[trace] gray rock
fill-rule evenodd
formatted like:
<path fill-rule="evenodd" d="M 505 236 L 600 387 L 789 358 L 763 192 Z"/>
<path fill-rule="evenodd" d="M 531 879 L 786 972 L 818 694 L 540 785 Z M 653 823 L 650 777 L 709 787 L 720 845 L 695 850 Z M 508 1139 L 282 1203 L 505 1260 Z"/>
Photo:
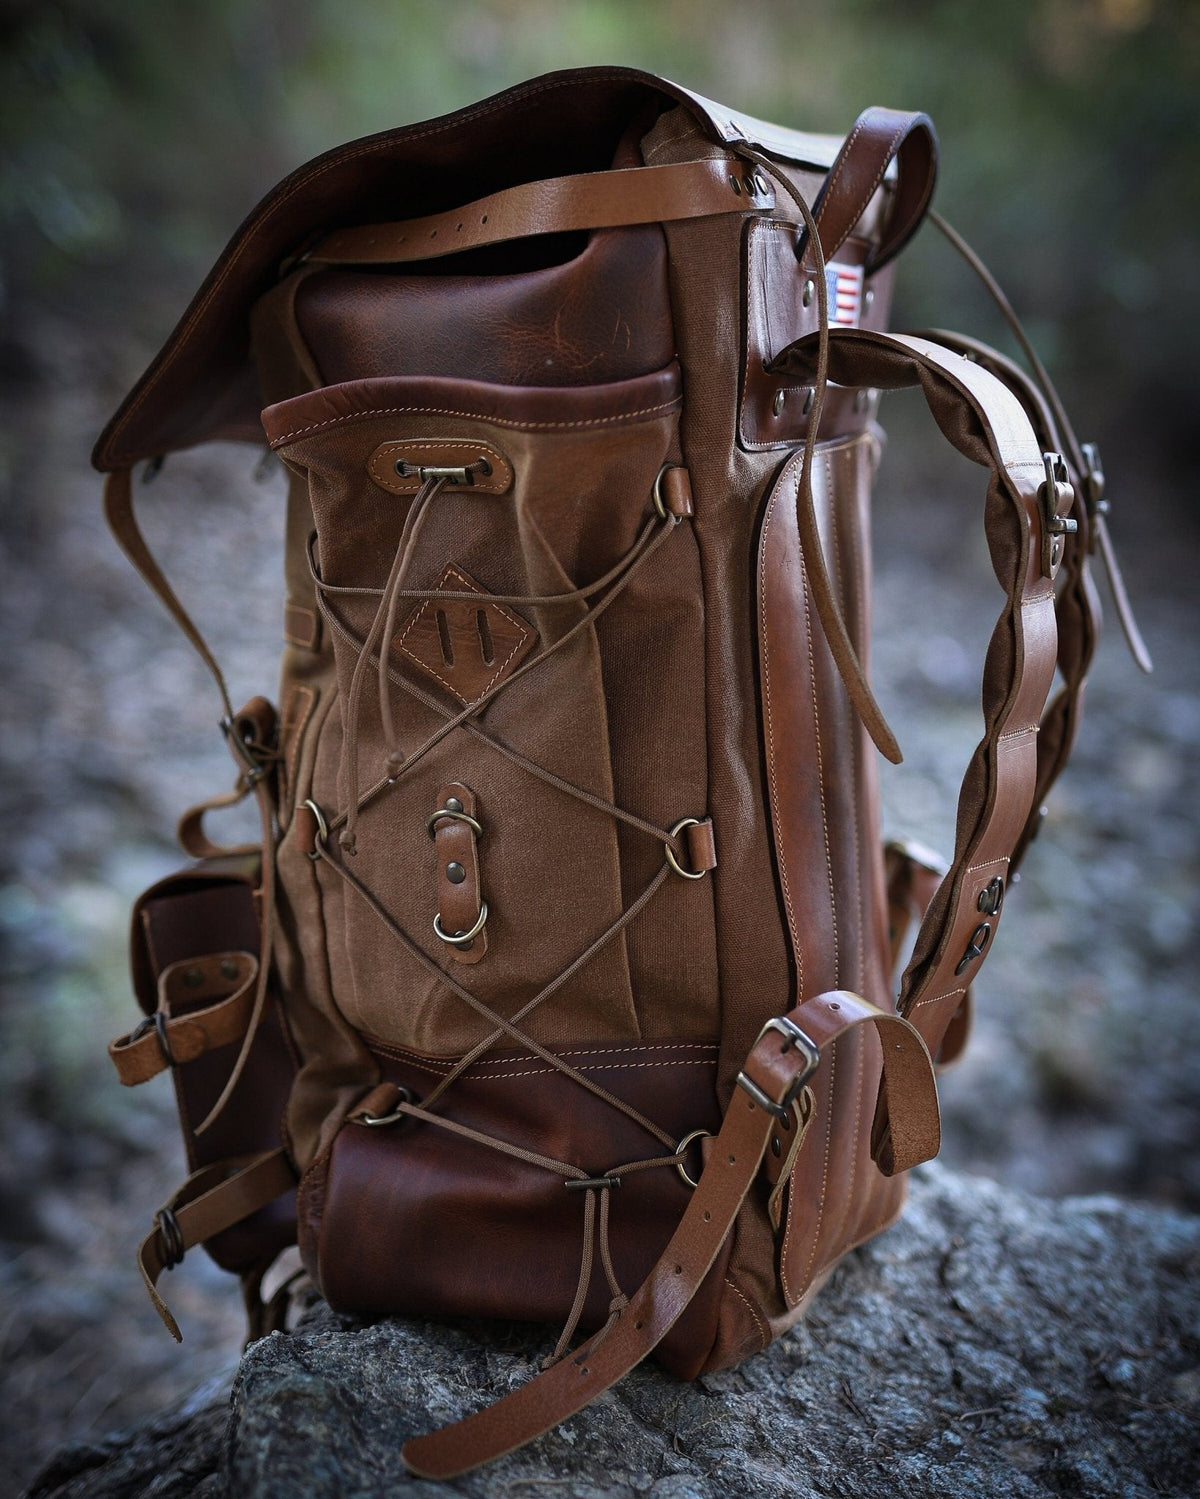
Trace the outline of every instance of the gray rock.
<path fill-rule="evenodd" d="M 915 1172 L 910 1207 L 898 1226 L 846 1260 L 800 1327 L 743 1366 L 684 1385 L 649 1364 L 547 1437 L 485 1470 L 443 1486 L 404 1475 L 398 1452 L 406 1437 L 459 1418 L 531 1376 L 546 1345 L 545 1330 L 510 1325 L 398 1321 L 359 1325 L 319 1307 L 292 1335 L 275 1334 L 251 1347 L 242 1360 L 229 1402 L 201 1397 L 119 1438 L 62 1451 L 29 1490 L 30 1499 L 345 1499 L 461 1495 L 576 1496 L 580 1499 L 759 1499 L 930 1499 L 1187 1496 L 1200 1491 L 1200 1220 L 1103 1197 L 1047 1202 L 933 1166 Z"/>

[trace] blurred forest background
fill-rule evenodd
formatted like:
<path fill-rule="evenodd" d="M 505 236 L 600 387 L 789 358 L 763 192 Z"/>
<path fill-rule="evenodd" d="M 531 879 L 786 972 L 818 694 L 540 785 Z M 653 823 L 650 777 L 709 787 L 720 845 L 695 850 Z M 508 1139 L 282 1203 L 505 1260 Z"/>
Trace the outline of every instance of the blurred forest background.
<path fill-rule="evenodd" d="M 1001 275 L 1087 439 L 1104 449 L 1117 543 L 1160 671 L 1149 683 L 1131 667 L 1111 622 L 1079 748 L 980 989 L 982 1017 L 971 1058 L 946 1080 L 947 1159 L 1045 1193 L 1109 1190 L 1200 1208 L 1195 982 L 1200 666 L 1197 661 L 1196 341 L 1200 336 L 1200 4 L 1178 0 L 587 0 L 0 0 L 0 646 L 3 996 L 0 1002 L 0 1470 L 25 1478 L 57 1441 L 95 1436 L 229 1372 L 240 1339 L 236 1288 L 194 1255 L 169 1289 L 190 1341 L 177 1352 L 144 1302 L 131 1257 L 144 1223 L 183 1171 L 165 1078 L 131 1098 L 112 1079 L 102 1046 L 131 1020 L 123 936 L 133 894 L 176 863 L 169 836 L 180 807 L 232 779 L 204 675 L 104 533 L 88 450 L 103 422 L 158 348 L 229 234 L 263 193 L 300 161 L 354 136 L 442 113 L 544 70 L 601 61 L 644 65 L 742 109 L 806 129 L 845 132 L 866 103 L 928 110 L 944 140 L 939 205 Z M 978 663 L 998 605 L 979 534 L 980 479 L 946 457 L 917 407 L 898 396 L 883 405 L 891 442 L 880 484 L 877 674 L 909 759 L 886 789 L 892 829 L 948 847 L 958 780 L 978 730 Z M 174 461 L 142 502 L 149 534 L 226 664 L 236 697 L 271 689 L 278 640 L 280 484 L 253 482 L 256 453 L 242 448 Z M 929 230 L 904 257 L 896 326 L 953 325 L 1006 345 L 989 302 L 948 248 Z"/>

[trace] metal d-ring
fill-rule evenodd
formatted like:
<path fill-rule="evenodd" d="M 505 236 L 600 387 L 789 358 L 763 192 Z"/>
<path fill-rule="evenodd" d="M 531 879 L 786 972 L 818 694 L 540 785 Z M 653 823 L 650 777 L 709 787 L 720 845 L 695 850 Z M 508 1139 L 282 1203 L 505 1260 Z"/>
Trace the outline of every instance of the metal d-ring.
<path fill-rule="evenodd" d="M 320 807 L 313 799 L 309 798 L 304 801 L 302 805 L 313 813 L 317 826 L 317 835 L 316 842 L 322 845 L 327 843 L 329 832 L 328 823 Z M 308 857 L 315 862 L 321 857 L 318 847 L 308 852 Z"/>
<path fill-rule="evenodd" d="M 483 836 L 484 829 L 478 821 L 460 808 L 443 807 L 438 809 L 426 819 L 425 825 L 431 839 L 436 838 L 436 825 L 438 821 L 447 818 L 464 823 L 479 837 Z"/>
<path fill-rule="evenodd" d="M 458 933 L 452 936 L 447 934 L 441 927 L 440 918 L 440 913 L 436 914 L 433 921 L 434 930 L 439 939 L 448 945 L 456 947 L 464 947 L 476 937 L 483 929 L 487 922 L 489 913 L 486 900 L 482 900 L 478 918 L 469 931 Z"/>
<path fill-rule="evenodd" d="M 702 1128 L 691 1131 L 682 1138 L 676 1147 L 676 1155 L 681 1156 L 691 1143 L 701 1138 L 713 1138 L 712 1132 Z M 676 1169 L 684 1183 L 691 1189 L 695 1189 L 699 1184 L 698 1180 L 690 1177 L 682 1160 L 675 1162 Z"/>
<path fill-rule="evenodd" d="M 671 868 L 678 874 L 687 879 L 695 880 L 703 878 L 707 872 L 706 870 L 695 871 L 684 868 L 678 861 L 670 844 L 665 842 L 664 846 L 666 859 Z M 701 821 L 693 817 L 683 817 L 669 831 L 671 838 L 677 837 L 684 828 L 691 826 L 701 826 Z"/>
<path fill-rule="evenodd" d="M 395 1107 L 389 1114 L 373 1115 L 363 1111 L 352 1116 L 353 1121 L 369 1127 L 382 1127 L 400 1122 L 405 1116 L 402 1109 Z M 417 1101 L 414 1093 L 406 1087 L 397 1085 L 397 1105 L 401 1103 L 411 1104 Z"/>
<path fill-rule="evenodd" d="M 666 521 L 671 518 L 662 494 L 662 484 L 666 474 L 680 465 L 667 463 L 661 467 L 655 479 L 652 491 L 653 504 L 656 512 L 660 519 Z"/>

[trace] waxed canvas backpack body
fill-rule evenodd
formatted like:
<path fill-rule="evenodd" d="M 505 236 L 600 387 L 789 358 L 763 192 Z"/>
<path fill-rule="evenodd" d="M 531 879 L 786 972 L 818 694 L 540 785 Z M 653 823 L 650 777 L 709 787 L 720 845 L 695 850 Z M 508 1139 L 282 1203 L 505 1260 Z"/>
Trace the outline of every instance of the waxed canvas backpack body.
<path fill-rule="evenodd" d="M 927 215 L 937 144 L 926 116 L 867 109 L 845 141 L 768 126 L 642 72 L 599 67 L 541 78 L 460 113 L 349 144 L 298 170 L 256 208 L 96 447 L 113 531 L 213 671 L 242 795 L 258 802 L 262 841 L 230 850 L 210 842 L 202 803 L 180 823 L 191 866 L 147 891 L 134 911 L 133 972 L 144 1021 L 110 1048 L 124 1083 L 172 1069 L 193 1175 L 159 1215 L 140 1252 L 151 1295 L 161 1272 L 199 1243 L 244 1281 L 253 1335 L 281 1325 L 286 1296 L 261 1296 L 263 1274 L 289 1243 L 333 1307 L 362 1314 L 477 1314 L 558 1323 L 563 1332 L 541 1376 L 480 1414 L 404 1448 L 412 1471 L 445 1478 L 520 1444 L 580 1407 L 650 1351 L 682 1378 L 744 1360 L 790 1325 L 842 1255 L 896 1219 L 907 1169 L 939 1149 L 935 1064 L 958 1054 L 968 1025 L 970 987 L 995 938 L 1007 888 L 1070 748 L 1098 624 L 1088 562 L 1097 545 L 1110 564 L 1098 455 L 1076 443 L 1050 385 L 967 338 L 887 332 L 894 260 Z M 982 670 L 985 733 L 965 773 L 951 860 L 883 843 L 875 755 L 899 756 L 870 688 L 870 488 L 879 457 L 878 392 L 919 385 L 944 437 L 982 468 L 976 503 L 999 585 L 997 622 Z M 210 439 L 267 442 L 290 474 L 279 695 L 234 709 L 219 668 L 142 541 L 131 506 L 133 466 Z"/>

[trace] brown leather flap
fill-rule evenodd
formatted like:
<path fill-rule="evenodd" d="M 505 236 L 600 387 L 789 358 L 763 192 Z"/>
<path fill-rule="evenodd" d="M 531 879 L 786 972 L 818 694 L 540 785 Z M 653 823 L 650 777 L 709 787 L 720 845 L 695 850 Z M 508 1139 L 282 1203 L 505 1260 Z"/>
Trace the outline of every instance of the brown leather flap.
<path fill-rule="evenodd" d="M 281 263 L 333 228 L 439 212 L 520 182 L 610 167 L 617 142 L 633 119 L 681 103 L 693 112 L 707 133 L 720 142 L 756 143 L 788 160 L 829 167 L 841 143 L 838 138 L 798 134 L 737 114 L 646 72 L 603 66 L 546 75 L 437 120 L 385 132 L 334 149 L 294 172 L 262 200 L 227 246 L 168 341 L 102 433 L 92 457 L 99 471 L 123 469 L 141 460 L 218 438 L 262 442 L 259 392 L 249 353 L 249 311 L 254 301 L 276 280 Z"/>

